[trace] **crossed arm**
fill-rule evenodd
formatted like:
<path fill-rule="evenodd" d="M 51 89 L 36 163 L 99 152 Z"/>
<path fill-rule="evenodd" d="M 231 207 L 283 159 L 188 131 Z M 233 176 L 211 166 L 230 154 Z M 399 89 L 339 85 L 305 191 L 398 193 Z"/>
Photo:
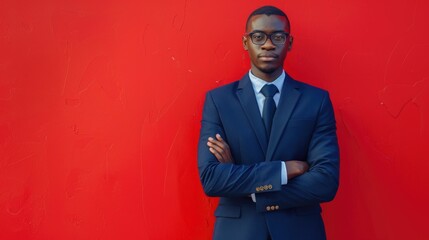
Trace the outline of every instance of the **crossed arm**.
<path fill-rule="evenodd" d="M 327 93 L 322 100 L 311 138 L 308 143 L 306 161 L 298 161 L 287 159 L 277 159 L 284 161 L 287 169 L 287 177 L 292 180 L 285 185 L 281 185 L 281 165 L 279 161 L 263 161 L 252 164 L 235 164 L 232 154 L 236 149 L 230 148 L 227 142 L 223 139 L 225 132 L 218 110 L 209 92 L 204 106 L 198 154 L 198 165 L 200 177 L 205 193 L 210 196 L 233 197 L 245 196 L 256 192 L 256 206 L 258 211 L 266 211 L 264 206 L 273 205 L 279 205 L 281 209 L 315 205 L 319 203 L 329 201 L 333 199 L 338 188 L 339 178 L 339 158 L 334 113 Z M 268 190 L 260 191 L 261 186 L 269 186 Z"/>
<path fill-rule="evenodd" d="M 220 134 L 216 134 L 215 138 L 211 137 L 208 138 L 207 145 L 210 151 L 217 159 L 221 163 L 234 163 L 230 148 L 226 141 L 222 138 Z M 303 174 L 308 171 L 309 167 L 308 163 L 302 161 L 294 160 L 290 160 L 285 162 L 286 166 L 288 180 Z"/>

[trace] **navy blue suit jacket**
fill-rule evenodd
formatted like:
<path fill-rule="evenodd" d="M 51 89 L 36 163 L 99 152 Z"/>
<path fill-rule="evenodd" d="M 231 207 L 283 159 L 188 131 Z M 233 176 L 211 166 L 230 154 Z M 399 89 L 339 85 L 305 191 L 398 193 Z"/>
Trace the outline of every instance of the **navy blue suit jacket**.
<path fill-rule="evenodd" d="M 292 79 L 287 73 L 273 122 L 271 137 L 267 138 L 250 79 L 247 74 L 240 80 L 207 92 L 203 112 L 198 150 L 198 167 L 203 189 L 207 195 L 221 197 L 215 213 L 216 219 L 213 239 L 249 240 L 266 239 L 267 233 L 274 239 L 307 239 L 312 240 L 325 239 L 325 233 L 319 203 L 332 200 L 337 192 L 339 180 L 339 152 L 336 133 L 336 124 L 332 105 L 328 93 L 323 90 Z M 218 132 L 229 144 L 235 163 L 231 164 L 219 163 L 206 145 L 208 137 L 214 137 Z M 287 185 L 281 185 L 281 161 L 298 160 L 307 161 L 310 167 L 308 172 L 289 181 Z M 256 204 L 248 196 L 256 192 Z"/>

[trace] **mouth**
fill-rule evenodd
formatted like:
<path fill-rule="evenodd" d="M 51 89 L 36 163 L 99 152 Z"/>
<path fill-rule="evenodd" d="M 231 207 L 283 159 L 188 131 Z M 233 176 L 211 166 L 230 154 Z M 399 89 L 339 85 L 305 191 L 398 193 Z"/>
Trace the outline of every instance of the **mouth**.
<path fill-rule="evenodd" d="M 277 59 L 278 57 L 278 55 L 276 54 L 261 54 L 257 56 L 259 57 L 258 58 L 263 61 L 273 61 Z"/>

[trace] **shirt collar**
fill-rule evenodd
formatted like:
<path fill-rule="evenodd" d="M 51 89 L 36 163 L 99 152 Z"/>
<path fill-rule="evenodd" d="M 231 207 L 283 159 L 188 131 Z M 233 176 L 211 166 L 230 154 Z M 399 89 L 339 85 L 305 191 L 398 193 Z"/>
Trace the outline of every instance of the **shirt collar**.
<path fill-rule="evenodd" d="M 282 72 L 280 76 L 272 82 L 267 82 L 259 78 L 252 74 L 251 70 L 249 70 L 249 77 L 253 87 L 256 94 L 260 93 L 260 92 L 262 88 L 265 84 L 274 84 L 278 89 L 280 94 L 282 87 L 284 83 L 285 78 L 285 74 L 284 69 Z"/>

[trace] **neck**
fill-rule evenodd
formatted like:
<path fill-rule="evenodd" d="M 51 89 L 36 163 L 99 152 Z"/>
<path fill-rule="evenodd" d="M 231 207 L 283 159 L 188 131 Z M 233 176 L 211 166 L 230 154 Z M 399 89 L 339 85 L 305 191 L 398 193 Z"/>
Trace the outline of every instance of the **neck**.
<path fill-rule="evenodd" d="M 253 75 L 267 82 L 272 82 L 278 78 L 282 73 L 283 72 L 283 68 L 276 69 L 276 70 L 270 73 L 263 72 L 258 69 L 254 68 L 251 68 L 251 71 Z"/>

